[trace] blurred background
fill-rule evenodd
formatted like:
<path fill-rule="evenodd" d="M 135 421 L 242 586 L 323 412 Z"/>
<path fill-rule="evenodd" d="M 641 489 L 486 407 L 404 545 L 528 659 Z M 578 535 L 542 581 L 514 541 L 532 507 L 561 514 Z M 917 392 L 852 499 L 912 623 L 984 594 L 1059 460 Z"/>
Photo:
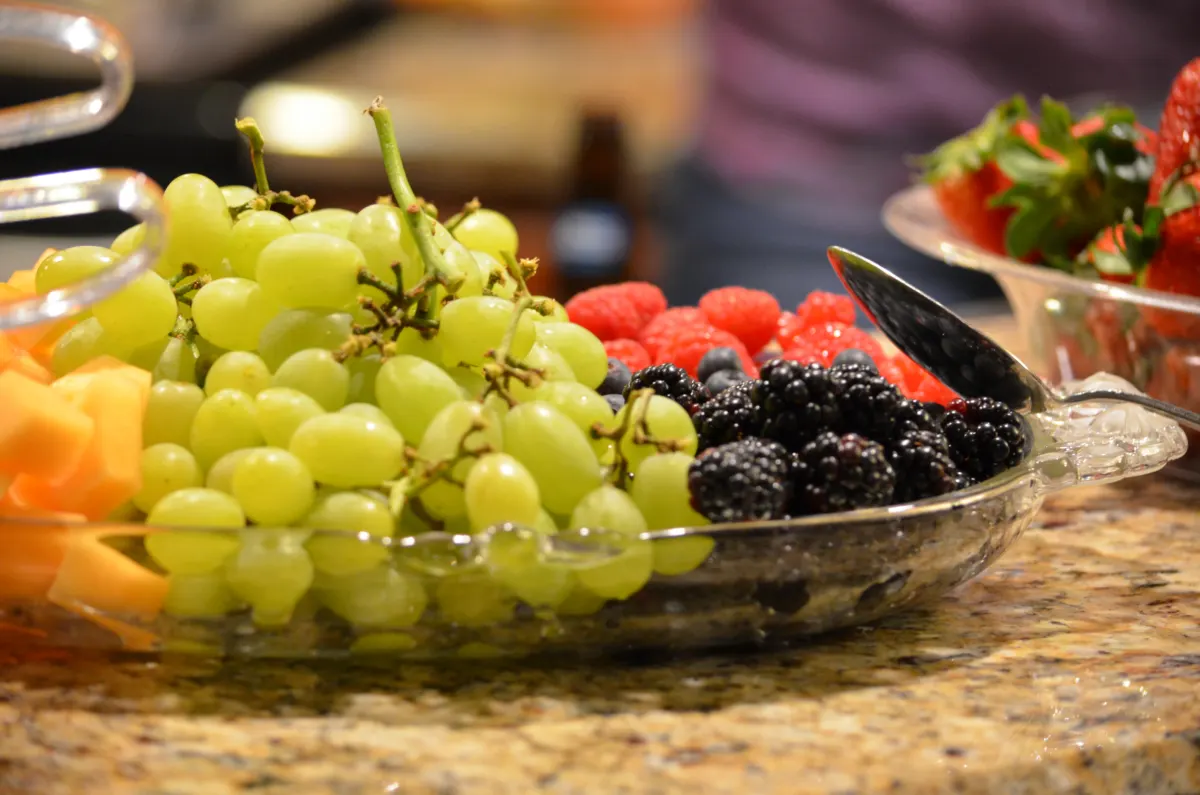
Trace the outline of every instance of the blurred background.
<path fill-rule="evenodd" d="M 144 171 L 164 186 L 177 174 L 198 170 L 222 184 L 253 182 L 233 118 L 254 115 L 266 135 L 271 186 L 317 197 L 318 205 L 357 208 L 388 192 L 372 127 L 360 112 L 378 94 L 390 106 L 413 187 L 449 215 L 474 196 L 511 217 L 520 230 L 522 254 L 542 259 L 538 290 L 561 296 L 598 282 L 633 277 L 660 282 L 674 303 L 694 302 L 705 289 L 734 282 L 771 290 L 789 307 L 811 290 L 837 287 L 822 252 L 831 243 L 857 248 L 958 307 L 993 306 L 1000 296 L 991 280 L 930 262 L 889 240 L 878 219 L 881 202 L 911 180 L 905 155 L 922 152 L 977 122 L 991 105 L 1017 91 L 1073 96 L 1092 91 L 1139 103 L 1154 127 L 1163 93 L 1192 46 L 1190 26 L 1148 21 L 1141 0 L 1045 4 L 1042 0 L 791 2 L 768 0 L 78 0 L 64 3 L 105 17 L 123 32 L 133 48 L 139 81 L 126 111 L 103 132 L 0 154 L 0 178 L 89 166 L 120 166 Z M 94 86 L 91 64 L 7 44 L 0 52 L 0 107 Z M 127 224 L 119 217 L 99 216 L 0 228 L 3 264 L 23 267 L 46 246 L 84 238 L 106 243 Z M 1110 56 L 1119 31 L 1128 58 Z M 1152 6 L 1188 8 L 1170 0 Z"/>

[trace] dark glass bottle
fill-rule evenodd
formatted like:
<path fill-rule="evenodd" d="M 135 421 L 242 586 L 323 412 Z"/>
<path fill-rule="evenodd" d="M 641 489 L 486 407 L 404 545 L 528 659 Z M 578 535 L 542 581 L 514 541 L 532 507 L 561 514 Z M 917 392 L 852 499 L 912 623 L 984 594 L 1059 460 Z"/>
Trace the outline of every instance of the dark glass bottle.
<path fill-rule="evenodd" d="M 626 202 L 626 185 L 628 166 L 626 142 L 621 121 L 614 113 L 588 112 L 581 119 L 578 148 L 573 168 L 568 196 L 553 222 L 550 235 L 550 249 L 558 276 L 558 297 L 564 300 L 585 288 L 628 280 L 634 220 Z"/>

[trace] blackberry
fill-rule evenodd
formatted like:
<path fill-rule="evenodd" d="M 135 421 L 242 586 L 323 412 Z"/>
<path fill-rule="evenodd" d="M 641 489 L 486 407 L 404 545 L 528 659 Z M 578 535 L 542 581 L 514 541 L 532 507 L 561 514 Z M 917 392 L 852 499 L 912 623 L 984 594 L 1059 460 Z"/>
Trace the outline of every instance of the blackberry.
<path fill-rule="evenodd" d="M 691 463 L 687 476 L 692 508 L 715 523 L 779 519 L 785 516 L 790 495 L 789 470 L 786 450 L 779 444 L 753 438 L 749 438 L 712 448 L 704 452 Z"/>
<path fill-rule="evenodd" d="M 837 388 L 840 417 L 839 428 L 843 433 L 853 433 L 875 440 L 886 441 L 892 437 L 897 411 L 904 400 L 898 389 L 876 371 L 856 364 L 837 366 L 830 370 L 830 375 Z"/>
<path fill-rule="evenodd" d="M 804 447 L 792 460 L 793 493 L 790 510 L 796 515 L 837 512 L 866 507 L 887 505 L 892 502 L 897 479 L 882 446 L 856 434 L 839 435 L 833 432 L 825 432 Z"/>
<path fill-rule="evenodd" d="M 970 484 L 970 479 L 957 468 L 950 456 L 948 440 L 941 434 L 923 430 L 906 432 L 888 448 L 888 460 L 896 476 L 895 500 L 899 502 L 910 502 L 953 492 Z"/>
<path fill-rule="evenodd" d="M 755 395 L 762 408 L 763 416 L 762 436 L 781 443 L 790 450 L 797 451 L 824 431 L 837 427 L 840 417 L 837 388 L 829 372 L 819 365 L 807 365 L 782 359 L 774 359 L 762 368 Z"/>
<path fill-rule="evenodd" d="M 736 351 L 728 347 L 715 347 L 706 352 L 700 360 L 697 369 L 698 380 L 706 384 L 710 377 L 716 373 L 725 370 L 742 371 L 741 361 Z"/>
<path fill-rule="evenodd" d="M 630 382 L 632 375 L 628 366 L 621 360 L 610 356 L 607 361 L 607 372 L 604 379 L 597 389 L 598 393 L 602 395 L 622 395 Z"/>
<path fill-rule="evenodd" d="M 740 370 L 721 370 L 712 374 L 704 383 L 705 387 L 710 394 L 714 396 L 724 391 L 736 383 L 749 380 L 749 376 Z"/>
<path fill-rule="evenodd" d="M 890 431 L 887 437 L 881 441 L 889 442 L 898 439 L 915 432 L 929 432 L 941 436 L 940 419 L 945 410 L 937 404 L 905 399 L 900 402 L 896 408 L 892 419 Z"/>
<path fill-rule="evenodd" d="M 863 367 L 874 372 L 878 372 L 877 366 L 871 356 L 865 352 L 861 350 L 853 348 L 848 348 L 838 353 L 833 360 L 831 366 L 835 368 L 850 365 L 855 365 Z"/>
<path fill-rule="evenodd" d="M 701 406 L 693 418 L 698 437 L 699 449 L 702 450 L 759 435 L 762 429 L 762 410 L 755 400 L 756 381 L 744 381 L 735 384 L 723 391 Z"/>
<path fill-rule="evenodd" d="M 680 405 L 693 415 L 702 404 L 710 397 L 704 387 L 681 368 L 673 364 L 661 364 L 645 368 L 633 374 L 629 383 L 625 388 L 623 394 L 627 401 L 632 391 L 649 388 L 659 395 L 668 398 Z"/>
<path fill-rule="evenodd" d="M 941 421 L 942 429 L 949 443 L 951 457 L 959 469 L 977 481 L 986 480 L 1016 465 L 1026 455 L 1031 439 L 1026 426 L 1020 416 L 1005 404 L 991 398 L 970 398 L 953 401 Z"/>

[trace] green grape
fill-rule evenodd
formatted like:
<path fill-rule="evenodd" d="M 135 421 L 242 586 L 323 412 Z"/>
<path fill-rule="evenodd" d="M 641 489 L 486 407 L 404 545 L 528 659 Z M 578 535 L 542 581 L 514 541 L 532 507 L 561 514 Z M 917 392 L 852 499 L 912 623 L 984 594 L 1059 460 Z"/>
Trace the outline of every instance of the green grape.
<path fill-rule="evenodd" d="M 485 552 L 485 560 L 494 578 L 511 590 L 522 601 L 534 607 L 553 607 L 566 600 L 574 586 L 574 575 L 567 568 L 548 563 L 542 559 L 538 534 L 525 528 L 493 533 L 490 537 Z"/>
<path fill-rule="evenodd" d="M 478 266 L 482 281 L 485 286 L 485 293 L 507 300 L 512 300 L 519 285 L 504 264 L 491 255 L 484 252 L 472 251 L 471 253 Z"/>
<path fill-rule="evenodd" d="M 454 300 L 443 308 L 440 322 L 439 335 L 442 339 L 445 365 L 453 366 L 463 363 L 477 367 L 488 361 L 487 353 L 500 346 L 513 316 L 514 304 L 501 298 L 481 296 Z M 516 359 L 523 359 L 530 351 L 535 341 L 535 324 L 530 316 L 522 313 L 509 349 L 509 355 Z"/>
<path fill-rule="evenodd" d="M 534 296 L 533 300 L 535 307 L 540 307 L 543 311 L 534 310 L 534 321 L 542 323 L 564 323 L 569 322 L 569 318 L 565 309 L 562 304 L 551 298 L 544 296 Z"/>
<path fill-rule="evenodd" d="M 375 486 L 399 476 L 405 465 L 405 444 L 401 433 L 390 425 L 376 422 L 354 414 L 335 413 L 322 415 L 305 421 L 292 436 L 288 449 L 308 466 L 314 478 L 321 483 L 344 488 Z"/>
<path fill-rule="evenodd" d="M 226 252 L 233 223 L 225 197 L 220 188 L 208 178 L 198 174 L 184 174 L 173 180 L 164 191 L 164 202 L 171 221 L 167 231 L 163 253 L 156 267 L 157 273 L 168 278 L 179 273 L 186 262 L 195 265 L 203 274 L 219 268 Z"/>
<path fill-rule="evenodd" d="M 163 606 L 164 613 L 180 618 L 220 618 L 237 609 L 239 605 L 237 598 L 229 587 L 222 572 L 199 574 L 172 574 L 169 579 L 168 590 Z"/>
<path fill-rule="evenodd" d="M 552 516 L 544 508 L 540 510 L 538 517 L 530 527 L 536 531 L 544 535 L 554 535 L 558 533 L 558 524 Z"/>
<path fill-rule="evenodd" d="M 271 530 L 247 530 L 242 532 L 242 543 L 239 551 L 226 565 L 226 580 L 237 597 L 251 606 L 254 622 L 262 626 L 281 626 L 288 623 L 297 605 L 313 583 L 314 571 L 312 563 L 303 545 L 308 533 Z"/>
<path fill-rule="evenodd" d="M 251 187 L 240 185 L 229 185 L 227 186 L 221 186 L 220 190 L 225 200 L 228 209 L 233 209 L 245 205 L 258 197 L 257 191 Z"/>
<path fill-rule="evenodd" d="M 503 449 L 503 436 L 500 421 L 479 402 L 458 400 L 444 407 L 431 421 L 418 447 L 418 455 L 426 468 L 441 467 L 464 452 L 468 455 L 455 463 L 448 473 L 453 483 L 445 478 L 437 478 L 422 491 L 420 497 L 422 506 L 436 518 L 451 519 L 465 515 L 466 509 L 462 487 L 455 484 L 464 482 L 474 462 L 471 453 L 498 452 Z M 428 471 L 422 471 L 421 476 L 429 476 Z"/>
<path fill-rule="evenodd" d="M 237 550 L 240 544 L 238 534 L 231 532 L 210 532 L 173 529 L 168 531 L 149 533 L 145 539 L 146 551 L 155 562 L 172 574 L 199 575 L 217 571 Z M 204 488 L 188 488 L 172 492 L 160 499 L 146 519 L 147 526 L 177 527 L 242 528 L 245 522 L 241 507 L 230 495 Z"/>
<path fill-rule="evenodd" d="M 350 374 L 329 350 L 315 348 L 299 351 L 288 358 L 278 367 L 272 379 L 272 385 L 276 387 L 288 387 L 304 393 L 315 399 L 326 411 L 335 411 L 344 405 L 349 391 Z"/>
<path fill-rule="evenodd" d="M 342 310 L 355 306 L 358 289 L 357 274 L 366 264 L 362 252 L 352 243 L 342 238 L 323 233 L 296 232 L 276 239 L 268 244 L 259 255 L 256 277 L 266 295 L 282 306 L 290 308 L 310 308 Z"/>
<path fill-rule="evenodd" d="M 612 409 L 605 398 L 583 384 L 573 381 L 549 381 L 534 389 L 531 399 L 537 401 L 544 402 L 556 408 L 570 419 L 589 441 L 598 460 L 611 448 L 611 440 L 593 436 L 592 429 L 596 426 L 607 427 L 613 419 Z"/>
<path fill-rule="evenodd" d="M 691 508 L 688 481 L 689 468 L 694 457 L 676 451 L 648 456 L 634 471 L 631 495 L 645 520 L 648 530 L 658 530 L 701 526 L 709 524 L 708 520 Z"/>
<path fill-rule="evenodd" d="M 313 348 L 336 350 L 351 337 L 352 316 L 342 312 L 332 313 L 316 310 L 294 310 L 285 310 L 276 315 L 263 329 L 259 339 L 258 352 L 271 370 L 275 372 L 286 359 L 299 351 Z"/>
<path fill-rule="evenodd" d="M 274 240 L 296 232 L 288 218 L 274 211 L 265 210 L 244 212 L 232 227 L 227 256 L 234 275 L 247 279 L 256 279 L 258 257 L 263 249 Z"/>
<path fill-rule="evenodd" d="M 443 251 L 443 255 L 447 263 L 458 268 L 464 276 L 464 281 L 455 294 L 456 298 L 474 297 L 483 295 L 484 282 L 479 264 L 469 251 L 459 243 L 451 239 L 448 245 Z"/>
<path fill-rule="evenodd" d="M 397 429 L 410 443 L 419 444 L 435 416 L 447 406 L 462 399 L 462 390 L 450 375 L 438 365 L 410 355 L 397 355 L 385 361 L 376 377 L 375 392 L 378 403 Z"/>
<path fill-rule="evenodd" d="M 606 599 L 626 599 L 644 587 L 653 574 L 653 551 L 651 542 L 639 539 L 630 539 L 628 546 L 616 556 L 577 568 L 574 573 L 580 584 L 593 593 Z"/>
<path fill-rule="evenodd" d="M 653 569 L 655 573 L 667 576 L 676 576 L 695 570 L 708 560 L 715 545 L 713 537 L 704 535 L 691 535 L 677 538 L 661 539 L 652 542 L 653 552 Z"/>
<path fill-rule="evenodd" d="M 571 514 L 569 526 L 573 529 L 606 530 L 615 531 L 625 536 L 636 537 L 648 530 L 646 521 L 632 498 L 625 492 L 613 486 L 605 484 L 591 491 L 580 500 Z"/>
<path fill-rule="evenodd" d="M 344 239 L 347 238 L 356 216 L 354 212 L 340 208 L 326 208 L 308 212 L 296 216 L 291 220 L 296 232 L 307 233 L 321 233 Z"/>
<path fill-rule="evenodd" d="M 75 246 L 60 250 L 41 261 L 37 267 L 34 278 L 36 291 L 40 295 L 44 295 L 52 291 L 86 279 L 112 267 L 120 259 L 119 255 L 109 249 L 96 246 Z"/>
<path fill-rule="evenodd" d="M 228 350 L 253 350 L 258 347 L 261 333 L 271 319 L 279 313 L 280 308 L 254 280 L 232 277 L 214 280 L 200 289 L 193 298 L 192 317 L 200 334 L 215 345 Z"/>
<path fill-rule="evenodd" d="M 538 401 L 513 407 L 504 418 L 504 450 L 521 462 L 531 473 L 539 488 L 545 506 L 550 512 L 569 513 L 584 495 L 601 485 L 600 467 L 589 441 L 569 417 L 551 405 Z"/>
<path fill-rule="evenodd" d="M 163 443 L 169 443 L 185 447 L 190 443 L 190 430 L 195 415 L 205 398 L 203 390 L 195 384 L 171 381 L 157 381 L 151 388 L 146 409 L 143 416 L 143 444 L 147 446 Z"/>
<path fill-rule="evenodd" d="M 301 522 L 301 526 L 315 530 L 333 532 L 312 534 L 306 545 L 317 570 L 328 575 L 343 576 L 365 571 L 378 565 L 389 556 L 388 548 L 379 543 L 360 537 L 363 532 L 374 538 L 386 538 L 395 534 L 395 522 L 386 500 L 377 499 L 356 491 L 334 491 L 320 496 L 308 514 Z M 355 533 L 353 537 L 344 533 Z"/>
<path fill-rule="evenodd" d="M 537 522 L 541 511 L 539 491 L 536 483 L 523 465 L 513 457 L 503 453 L 492 453 L 480 457 L 468 471 L 463 490 L 465 506 L 471 529 L 476 532 L 507 522 L 530 526 Z"/>
<path fill-rule="evenodd" d="M 539 323 L 535 324 L 537 342 L 545 345 L 556 352 L 564 358 L 579 382 L 594 389 L 602 383 L 607 374 L 607 353 L 602 342 L 588 330 L 576 324 L 568 323 Z"/>
<path fill-rule="evenodd" d="M 102 355 L 110 355 L 123 360 L 130 358 L 133 351 L 117 343 L 95 317 L 88 317 L 71 327 L 56 341 L 51 360 L 51 370 L 56 377 L 60 377 L 76 369 L 89 361 Z"/>
<path fill-rule="evenodd" d="M 233 494 L 232 483 L 233 476 L 237 465 L 243 458 L 259 448 L 253 447 L 234 450 L 220 457 L 209 469 L 204 484 L 207 489 L 219 491 L 231 495 Z"/>
<path fill-rule="evenodd" d="M 140 275 L 131 283 L 111 296 L 96 303 L 92 309 L 94 316 L 115 341 L 129 349 L 148 344 L 166 335 L 174 328 L 178 312 L 178 306 L 174 293 L 165 279 L 152 271 Z"/>
<path fill-rule="evenodd" d="M 449 374 L 459 386 L 466 397 L 471 398 L 480 398 L 490 385 L 479 370 L 462 365 L 447 369 Z"/>
<path fill-rule="evenodd" d="M 339 409 L 339 413 L 360 417 L 374 423 L 394 428 L 394 424 L 391 420 L 378 406 L 368 403 L 351 403 Z"/>
<path fill-rule="evenodd" d="M 264 441 L 255 420 L 254 399 L 245 393 L 237 390 L 226 389 L 207 397 L 196 413 L 192 424 L 189 447 L 202 467 L 206 470 L 222 456 L 234 450 L 260 446 Z"/>
<path fill-rule="evenodd" d="M 231 480 L 232 494 L 238 500 L 249 519 L 262 526 L 285 526 L 295 523 L 307 514 L 313 503 L 315 488 L 312 475 L 302 461 L 287 450 L 270 447 L 262 447 L 251 451 L 236 464 Z"/>
<path fill-rule="evenodd" d="M 371 404 L 376 403 L 375 390 L 375 385 L 378 373 L 382 365 L 382 357 L 378 354 L 366 354 L 349 357 L 343 364 L 350 376 L 349 388 L 347 399 L 348 403 L 362 403 Z"/>
<path fill-rule="evenodd" d="M 141 473 L 142 483 L 139 491 L 132 499 L 133 504 L 143 512 L 150 513 L 156 504 L 168 494 L 186 488 L 197 488 L 203 486 L 203 475 L 193 455 L 185 447 L 170 443 L 160 443 L 146 447 L 141 453 Z"/>
<path fill-rule="evenodd" d="M 209 273 L 213 280 L 218 279 L 231 278 L 237 276 L 228 258 L 223 258 L 218 266 L 214 267 Z"/>
<path fill-rule="evenodd" d="M 436 584 L 435 598 L 442 618 L 447 622 L 466 627 L 478 627 L 505 622 L 511 619 L 516 600 L 515 595 L 500 583 L 494 580 L 482 571 L 445 576 Z"/>
<path fill-rule="evenodd" d="M 586 588 L 576 580 L 573 589 L 564 601 L 554 607 L 555 613 L 561 616 L 586 616 L 593 615 L 605 606 L 607 599 L 594 593 Z"/>
<path fill-rule="evenodd" d="M 358 246 L 364 256 L 368 270 L 382 281 L 395 288 L 396 280 L 391 267 L 393 263 L 400 263 L 403 288 L 407 290 L 415 286 L 424 274 L 424 265 L 414 238 L 404 217 L 403 211 L 395 206 L 382 204 L 372 204 L 361 210 L 354 218 L 349 227 L 348 240 Z"/>
<path fill-rule="evenodd" d="M 245 524 L 245 516 L 239 503 L 232 495 L 208 488 L 194 487 L 173 491 L 159 499 L 147 516 L 147 524 L 164 527 L 242 528 Z"/>
<path fill-rule="evenodd" d="M 625 406 L 615 416 L 611 427 L 620 427 L 632 406 L 638 407 L 632 421 L 637 422 L 640 416 L 644 416 L 646 430 L 657 442 L 674 441 L 683 444 L 679 451 L 693 457 L 697 448 L 697 436 L 690 416 L 684 408 L 668 398 L 658 395 L 651 395 L 648 401 L 643 398 Z M 626 459 L 629 471 L 635 472 L 644 460 L 658 452 L 658 448 L 648 443 L 640 444 L 635 442 L 632 429 L 620 438 L 618 445 L 621 453 Z"/>
<path fill-rule="evenodd" d="M 247 351 L 230 351 L 221 355 L 212 365 L 206 374 L 204 391 L 210 396 L 223 389 L 236 389 L 253 397 L 270 386 L 272 377 L 268 368 L 261 358 L 255 354 Z"/>
<path fill-rule="evenodd" d="M 194 340 L 197 355 L 196 366 L 196 383 L 203 387 L 206 382 L 208 373 L 217 360 L 228 351 L 215 345 L 201 335 L 195 335 Z"/>
<path fill-rule="evenodd" d="M 261 391 L 255 396 L 254 415 L 257 426 L 267 444 L 274 447 L 287 448 L 296 429 L 307 420 L 325 413 L 324 408 L 313 398 L 297 390 L 285 387 L 271 387 Z"/>
<path fill-rule="evenodd" d="M 478 251 L 485 252 L 501 261 L 505 253 L 515 256 L 518 249 L 518 234 L 516 228 L 508 218 L 497 211 L 486 208 L 482 208 L 463 217 L 454 230 L 454 237 L 469 248 Z"/>
<path fill-rule="evenodd" d="M 115 238 L 109 247 L 110 250 L 122 257 L 128 256 L 144 242 L 145 234 L 145 225 L 140 223 L 126 229 Z"/>
<path fill-rule="evenodd" d="M 415 356 L 442 367 L 444 359 L 443 349 L 440 336 L 436 334 L 426 340 L 417 329 L 412 328 L 404 328 L 395 342 L 394 356 L 406 355 Z"/>
<path fill-rule="evenodd" d="M 322 583 L 321 598 L 331 611 L 357 626 L 400 628 L 412 626 L 418 622 L 427 607 L 427 596 L 419 579 L 413 575 L 400 572 L 389 566 L 378 566 L 369 570 L 348 576 L 324 578 Z"/>
<path fill-rule="evenodd" d="M 410 651 L 418 646 L 417 640 L 410 635 L 402 632 L 372 632 L 357 638 L 349 647 L 352 654 L 394 654 L 395 652 Z"/>
<path fill-rule="evenodd" d="M 190 344 L 177 336 L 170 336 L 164 343 L 156 343 L 146 351 L 140 350 L 134 353 L 134 358 L 147 353 L 153 355 L 157 346 L 157 356 L 151 368 L 152 380 L 156 382 L 162 380 L 194 383 L 197 379 L 197 350 Z"/>
<path fill-rule="evenodd" d="M 507 389 L 518 402 L 526 402 L 535 399 L 539 389 L 547 383 L 558 382 L 576 382 L 574 374 L 570 366 L 562 356 L 548 347 L 537 342 L 521 363 L 527 368 L 536 370 L 540 373 L 529 386 L 518 380 L 512 378 Z"/>

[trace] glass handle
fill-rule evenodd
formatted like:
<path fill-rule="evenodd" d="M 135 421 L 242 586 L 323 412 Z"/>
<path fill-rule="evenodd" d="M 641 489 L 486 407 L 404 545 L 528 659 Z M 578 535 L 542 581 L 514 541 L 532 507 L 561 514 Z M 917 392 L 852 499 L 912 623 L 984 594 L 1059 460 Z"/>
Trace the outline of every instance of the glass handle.
<path fill-rule="evenodd" d="M 140 246 L 113 266 L 85 280 L 48 293 L 0 303 L 0 329 L 31 325 L 74 315 L 120 289 L 156 263 L 161 252 L 166 220 L 162 191 L 158 185 L 143 174 L 121 169 L 84 169 L 9 180 L 0 181 L 0 224 L 29 220 L 65 217 L 116 209 L 133 216 L 144 224 L 145 234 Z M 31 262 L 20 267 L 32 267 Z"/>
<path fill-rule="evenodd" d="M 42 44 L 88 58 L 99 67 L 102 85 L 93 90 L 38 101 L 0 110 L 0 150 L 86 133 L 104 126 L 123 109 L 131 93 L 134 81 L 132 56 L 121 34 L 113 27 L 102 20 L 76 11 L 32 4 L 0 2 L 0 42 L 22 41 Z"/>

